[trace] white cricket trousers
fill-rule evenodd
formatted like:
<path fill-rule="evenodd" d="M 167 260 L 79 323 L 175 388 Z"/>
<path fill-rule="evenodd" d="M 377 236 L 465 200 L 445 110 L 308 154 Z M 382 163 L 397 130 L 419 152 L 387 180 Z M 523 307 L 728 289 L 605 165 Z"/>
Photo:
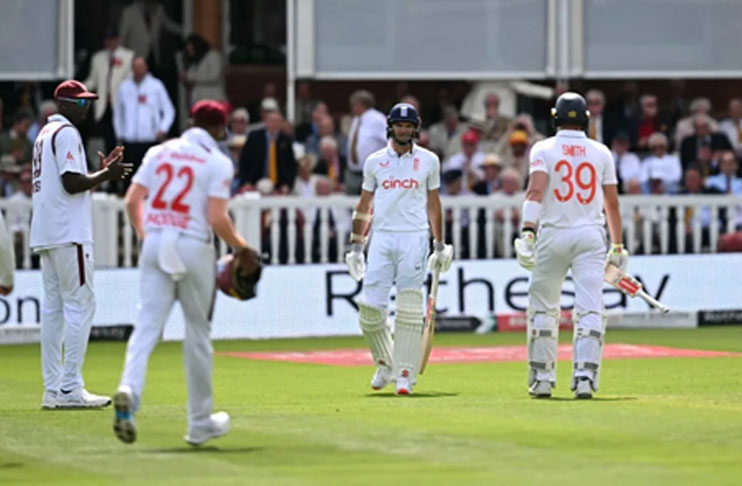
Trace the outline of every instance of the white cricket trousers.
<path fill-rule="evenodd" d="M 373 233 L 368 252 L 368 263 L 363 285 L 363 298 L 365 303 L 383 310 L 387 309 L 391 287 L 395 282 L 397 291 L 404 289 L 422 289 L 427 270 L 427 259 L 429 251 L 429 240 L 427 231 L 404 232 L 391 232 L 377 231 Z"/>
<path fill-rule="evenodd" d="M 65 390 L 70 391 L 84 386 L 82 370 L 96 304 L 93 286 L 94 261 L 92 244 L 73 244 L 39 252 L 44 292 L 41 316 L 41 351 L 42 371 L 45 389 L 51 391 Z M 62 348 L 64 342 L 64 365 L 62 359 Z"/>
<path fill-rule="evenodd" d="M 185 335 L 184 346 L 186 377 L 188 392 L 188 422 L 190 428 L 208 425 L 213 404 L 212 389 L 212 346 L 210 338 L 210 322 L 215 294 L 216 265 L 214 247 L 209 243 L 182 235 L 178 238 L 176 249 L 186 268 L 186 275 L 177 282 L 160 269 L 158 262 L 159 243 L 161 235 L 157 232 L 150 232 L 144 240 L 140 262 L 140 306 L 136 326 L 128 342 L 124 368 L 120 384 L 130 386 L 133 392 L 135 406 L 138 410 L 144 388 L 148 359 L 155 346 L 160 339 L 170 312 L 176 300 L 180 302 L 185 319 Z"/>

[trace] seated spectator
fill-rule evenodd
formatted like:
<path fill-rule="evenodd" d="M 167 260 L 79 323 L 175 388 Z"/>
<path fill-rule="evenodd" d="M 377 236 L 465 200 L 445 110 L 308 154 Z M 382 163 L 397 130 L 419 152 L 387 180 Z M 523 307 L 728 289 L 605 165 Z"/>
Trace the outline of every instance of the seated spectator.
<path fill-rule="evenodd" d="M 446 160 L 461 150 L 461 137 L 467 129 L 463 124 L 459 122 L 459 116 L 456 107 L 452 105 L 447 105 L 443 111 L 443 120 L 430 126 L 429 130 L 430 138 L 430 149 L 438 155 L 441 160 Z"/>
<path fill-rule="evenodd" d="M 721 122 L 719 130 L 727 136 L 738 159 L 742 159 L 742 98 L 735 98 L 729 101 L 729 117 Z"/>
<path fill-rule="evenodd" d="M 693 205 L 685 207 L 683 218 L 685 231 L 685 251 L 688 252 L 693 248 L 694 226 L 694 218 L 700 218 L 701 232 L 701 247 L 708 247 L 710 244 L 710 236 L 711 208 L 707 206 Z M 705 187 L 703 171 L 702 167 L 696 164 L 692 164 L 685 170 L 683 188 L 679 194 L 688 195 L 715 194 L 720 191 L 712 188 Z M 671 246 L 675 247 L 676 234 L 674 226 L 676 220 L 675 211 L 672 207 L 670 217 L 670 232 Z"/>
<path fill-rule="evenodd" d="M 484 179 L 475 185 L 473 189 L 476 194 L 481 195 L 491 195 L 497 193 L 500 187 L 500 173 L 502 169 L 502 165 L 499 156 L 495 154 L 487 154 L 482 163 L 482 168 L 484 172 Z"/>
<path fill-rule="evenodd" d="M 230 115 L 226 132 L 226 139 L 220 143 L 220 146 L 225 153 L 230 154 L 230 147 L 233 146 L 232 139 L 237 136 L 240 140 L 246 140 L 248 131 L 249 119 L 249 112 L 244 108 L 240 107 L 233 110 Z"/>
<path fill-rule="evenodd" d="M 272 181 L 277 191 L 282 194 L 287 194 L 294 185 L 297 167 L 292 144 L 294 140 L 282 131 L 284 119 L 279 112 L 272 111 L 265 117 L 265 127 L 250 132 L 240 157 L 239 168 L 239 178 L 241 190 L 251 190 L 260 179 L 267 178 Z"/>
<path fill-rule="evenodd" d="M 511 167 L 518 171 L 523 180 L 527 177 L 529 166 L 529 156 L 531 144 L 527 132 L 520 130 L 515 130 L 510 136 L 508 140 L 508 145 L 504 153 L 500 154 L 503 167 Z"/>
<path fill-rule="evenodd" d="M 306 154 L 297 160 L 297 176 L 292 189 L 291 194 L 312 200 L 317 194 L 317 182 L 325 176 L 315 173 L 315 168 L 317 161 L 316 157 L 311 154 Z M 310 215 L 313 211 L 307 211 Z"/>
<path fill-rule="evenodd" d="M 318 146 L 317 142 L 322 135 L 319 135 L 321 121 L 330 116 L 329 110 L 326 103 L 318 100 L 314 105 L 311 111 L 310 116 L 308 121 L 299 124 L 296 129 L 296 140 L 307 145 L 307 151 L 316 154 L 317 152 Z M 313 136 L 313 145 L 311 151 L 309 147 L 311 142 L 308 139 Z"/>
<path fill-rule="evenodd" d="M 700 97 L 693 100 L 690 105 L 690 115 L 679 120 L 675 128 L 674 141 L 675 147 L 680 147 L 684 138 L 695 134 L 695 119 L 697 115 L 706 115 L 711 132 L 715 132 L 719 131 L 719 124 L 709 115 L 712 109 L 712 105 L 708 98 Z"/>
<path fill-rule="evenodd" d="M 32 195 L 32 175 L 30 167 L 25 167 L 18 177 L 17 189 L 13 194 L 8 197 L 8 201 L 12 201 L 19 204 L 13 204 L 7 209 L 5 217 L 8 231 L 12 236 L 14 242 L 16 261 L 16 267 L 21 268 L 23 264 L 23 255 L 29 250 L 24 239 L 24 235 L 28 236 L 30 229 L 30 224 L 31 214 L 30 209 L 21 208 L 22 203 L 31 201 Z"/>
<path fill-rule="evenodd" d="M 187 90 L 190 106 L 203 99 L 210 99 L 222 101 L 227 99 L 225 87 L 224 65 L 221 53 L 215 49 L 203 38 L 196 34 L 191 34 L 186 40 L 184 50 L 184 69 L 180 74 L 180 78 Z"/>
<path fill-rule="evenodd" d="M 420 115 L 422 113 L 421 106 L 419 99 L 415 96 L 411 94 L 407 94 L 407 95 L 402 96 L 399 102 L 402 103 L 407 103 L 412 105 L 417 111 Z"/>
<path fill-rule="evenodd" d="M 668 193 L 673 194 L 679 192 L 679 185 L 683 175 L 681 163 L 676 156 L 668 153 L 668 138 L 662 133 L 656 132 L 648 139 L 648 146 L 650 150 L 650 155 L 643 162 L 643 169 L 644 171 L 643 180 L 649 182 L 649 192 L 652 194 L 664 194 Z"/>
<path fill-rule="evenodd" d="M 516 131 L 523 131 L 527 133 L 530 146 L 541 140 L 546 139 L 544 135 L 536 130 L 534 126 L 533 119 L 529 113 L 520 113 L 514 120 L 504 135 L 500 139 L 495 148 L 495 153 L 502 155 L 509 153 L 510 147 L 510 136 Z"/>
<path fill-rule="evenodd" d="M 721 157 L 720 162 L 720 173 L 709 177 L 706 182 L 706 187 L 715 189 L 724 194 L 733 194 L 738 195 L 742 194 L 742 178 L 737 176 L 737 172 L 738 164 L 733 151 L 725 151 Z"/>
<path fill-rule="evenodd" d="M 709 144 L 712 151 L 723 150 L 731 150 L 732 146 L 726 136 L 720 132 L 711 132 L 711 125 L 712 119 L 705 114 L 699 114 L 694 117 L 694 134 L 688 136 L 683 139 L 680 148 L 680 159 L 684 167 L 693 162 L 698 160 L 698 155 L 699 149 L 702 144 Z"/>
<path fill-rule="evenodd" d="M 256 130 L 265 129 L 265 120 L 269 114 L 274 113 L 280 113 L 280 107 L 278 102 L 275 98 L 271 97 L 264 97 L 260 103 L 259 120 L 247 126 L 249 132 Z"/>
<path fill-rule="evenodd" d="M 484 101 L 485 111 L 485 129 L 482 140 L 486 142 L 491 142 L 494 146 L 505 133 L 513 120 L 500 114 L 499 110 L 500 98 L 496 93 L 492 92 L 487 94 Z"/>
<path fill-rule="evenodd" d="M 33 144 L 39 132 L 47 122 L 49 116 L 57 113 L 57 104 L 52 100 L 45 100 L 40 105 L 40 110 L 38 119 L 33 122 L 27 133 L 27 139 Z"/>
<path fill-rule="evenodd" d="M 698 148 L 697 158 L 694 163 L 701 167 L 704 178 L 710 175 L 714 175 L 719 173 L 719 166 L 721 151 L 714 152 L 711 147 L 710 143 L 706 141 L 702 141 Z"/>
<path fill-rule="evenodd" d="M 635 152 L 644 153 L 649 152 L 649 139 L 652 134 L 659 132 L 664 134 L 668 138 L 671 129 L 671 125 L 669 119 L 665 115 L 660 113 L 656 95 L 650 94 L 646 94 L 640 97 L 640 110 L 638 114 L 633 115 L 629 122 L 629 132 L 632 139 L 632 146 Z"/>
<path fill-rule="evenodd" d="M 460 170 L 462 173 L 463 184 L 467 191 L 470 191 L 477 183 L 483 179 L 483 173 L 481 167 L 484 157 L 484 153 L 478 149 L 479 140 L 477 134 L 470 130 L 464 133 L 461 138 L 462 150 L 443 163 L 443 171 L 454 170 Z"/>
<path fill-rule="evenodd" d="M 234 179 L 233 177 L 231 192 L 234 194 L 239 191 L 240 186 L 239 181 L 239 162 L 241 153 L 247 140 L 247 135 L 232 135 L 227 141 L 227 153 L 232 161 L 234 170 Z"/>
<path fill-rule="evenodd" d="M 316 119 L 316 131 L 306 136 L 305 145 L 306 152 L 319 156 L 319 144 L 321 139 L 327 136 L 334 138 L 339 148 L 347 144 L 345 138 L 336 132 L 334 119 L 328 114 L 319 114 Z"/>
<path fill-rule="evenodd" d="M 330 135 L 326 135 L 319 141 L 319 150 L 320 158 L 314 170 L 314 174 L 319 174 L 325 176 L 332 184 L 332 191 L 344 192 L 343 179 L 346 160 L 339 154 L 339 149 L 337 141 Z"/>
<path fill-rule="evenodd" d="M 0 197 L 5 198 L 10 196 L 17 191 L 19 179 L 19 175 L 23 168 L 20 164 L 17 163 L 15 157 L 10 154 L 4 154 L 0 156 Z"/>
<path fill-rule="evenodd" d="M 630 143 L 630 139 L 626 133 L 619 133 L 613 138 L 612 145 L 612 153 L 618 177 L 618 181 L 619 191 L 624 192 L 624 186 L 627 181 L 632 180 L 636 180 L 640 182 L 642 179 L 642 164 L 638 157 L 633 153 L 629 151 Z"/>
<path fill-rule="evenodd" d="M 27 134 L 33 120 L 32 112 L 25 110 L 20 110 L 14 115 L 12 125 L 8 131 L 0 134 L 0 156 L 7 154 L 12 155 L 15 162 L 19 167 L 25 164 L 30 163 L 32 154 L 32 142 L 28 139 Z"/>
<path fill-rule="evenodd" d="M 588 138 L 592 139 L 610 146 L 615 128 L 607 119 L 604 112 L 606 103 L 604 93 L 597 89 L 591 89 L 586 93 L 585 98 L 590 114 L 586 131 Z"/>

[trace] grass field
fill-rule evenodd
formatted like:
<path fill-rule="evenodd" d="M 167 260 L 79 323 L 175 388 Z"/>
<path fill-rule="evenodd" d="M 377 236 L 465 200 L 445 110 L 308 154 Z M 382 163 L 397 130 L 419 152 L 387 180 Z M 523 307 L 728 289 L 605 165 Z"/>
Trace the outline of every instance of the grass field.
<path fill-rule="evenodd" d="M 535 400 L 527 397 L 525 363 L 458 364 L 431 365 L 410 397 L 395 397 L 390 389 L 373 394 L 368 384 L 373 368 L 253 361 L 217 355 L 214 378 L 216 408 L 232 414 L 232 430 L 227 436 L 197 450 L 185 444 L 185 389 L 180 344 L 167 342 L 157 348 L 151 360 L 143 408 L 138 417 L 139 441 L 128 447 L 111 434 L 112 411 L 40 411 L 42 389 L 38 346 L 0 347 L 0 484 L 150 485 L 231 484 L 259 485 L 426 484 L 490 485 L 495 484 L 703 485 L 742 484 L 742 357 L 605 360 L 600 393 L 591 401 L 575 401 L 568 392 L 570 364 L 561 362 L 555 399 Z M 692 330 L 608 332 L 609 343 L 632 343 L 742 352 L 742 328 L 719 327 Z M 111 394 L 117 385 L 124 353 L 124 343 L 91 343 L 84 369 L 88 390 Z M 296 350 L 362 347 L 361 338 L 327 339 L 216 342 L 216 350 Z M 525 342 L 521 334 L 437 335 L 438 345 L 492 346 Z"/>

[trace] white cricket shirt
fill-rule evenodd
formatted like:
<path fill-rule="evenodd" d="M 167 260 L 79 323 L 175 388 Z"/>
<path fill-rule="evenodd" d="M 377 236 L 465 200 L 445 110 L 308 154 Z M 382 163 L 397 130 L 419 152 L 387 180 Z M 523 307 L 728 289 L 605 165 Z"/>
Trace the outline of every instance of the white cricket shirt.
<path fill-rule="evenodd" d="M 32 181 L 33 187 L 32 200 L 33 208 L 30 235 L 30 247 L 36 251 L 74 243 L 83 244 L 93 242 L 91 191 L 85 191 L 75 194 L 70 194 L 63 188 L 62 175 L 67 172 L 87 174 L 87 163 L 80 134 L 67 118 L 59 114 L 50 115 L 47 123 L 41 130 L 34 143 L 32 163 Z"/>
<path fill-rule="evenodd" d="M 536 143 L 531 149 L 529 174 L 536 172 L 546 172 L 548 176 L 548 184 L 545 192 L 539 219 L 541 225 L 563 228 L 591 225 L 603 226 L 604 222 L 602 185 L 617 185 L 616 171 L 612 154 L 606 146 L 590 139 L 582 131 L 568 130 L 559 130 L 557 135 Z"/>
<path fill-rule="evenodd" d="M 428 230 L 427 201 L 428 191 L 438 189 L 440 185 L 440 161 L 434 153 L 414 144 L 411 151 L 399 156 L 388 142 L 387 147 L 370 155 L 364 165 L 364 178 L 362 188 L 367 191 L 374 192 L 372 229 L 376 231 L 424 231 Z"/>
<path fill-rule="evenodd" d="M 180 138 L 174 139 L 149 149 L 144 158 L 141 166 L 133 177 L 133 182 L 147 188 L 148 192 L 144 217 L 144 222 L 147 232 L 170 228 L 178 229 L 181 233 L 210 242 L 212 230 L 207 218 L 208 199 L 212 197 L 224 199 L 229 199 L 233 173 L 233 165 L 230 159 L 220 151 L 216 141 L 202 128 L 193 127 L 185 131 Z"/>

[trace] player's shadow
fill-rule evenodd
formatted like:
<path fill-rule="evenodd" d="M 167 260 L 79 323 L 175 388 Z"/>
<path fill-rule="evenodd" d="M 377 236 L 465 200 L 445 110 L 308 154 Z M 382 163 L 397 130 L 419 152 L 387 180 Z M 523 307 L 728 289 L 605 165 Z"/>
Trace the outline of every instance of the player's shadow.
<path fill-rule="evenodd" d="M 263 447 L 220 447 L 216 446 L 194 447 L 189 446 L 187 447 L 161 448 L 162 449 L 149 449 L 141 452 L 153 454 L 178 454 L 182 453 L 189 454 L 242 454 L 258 452 L 264 449 Z"/>
<path fill-rule="evenodd" d="M 370 398 L 392 398 L 405 399 L 428 398 L 453 397 L 458 396 L 458 393 L 446 392 L 416 392 L 411 395 L 403 396 L 398 396 L 393 392 L 371 393 L 365 395 L 365 397 Z"/>
<path fill-rule="evenodd" d="M 592 402 L 613 402 L 632 401 L 637 400 L 637 397 L 630 396 L 622 397 L 594 397 L 591 399 L 577 399 L 573 397 L 555 397 L 553 396 L 549 398 L 535 398 L 531 397 L 530 400 L 537 401 L 550 402 L 548 401 L 573 402 L 589 403 Z"/>

